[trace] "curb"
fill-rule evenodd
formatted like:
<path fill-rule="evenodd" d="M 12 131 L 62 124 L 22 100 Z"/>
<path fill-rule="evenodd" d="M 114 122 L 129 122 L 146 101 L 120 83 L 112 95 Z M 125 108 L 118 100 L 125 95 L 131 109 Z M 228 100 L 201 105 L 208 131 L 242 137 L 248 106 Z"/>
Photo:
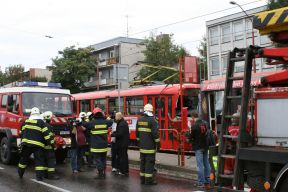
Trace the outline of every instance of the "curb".
<path fill-rule="evenodd" d="M 172 166 L 168 165 L 160 164 L 156 162 L 156 164 L 157 172 L 160 174 L 178 178 L 183 178 L 188 179 L 197 180 L 197 171 L 194 169 L 189 169 L 177 166 Z M 130 168 L 132 168 L 138 170 L 140 169 L 140 161 L 134 160 L 129 160 L 129 164 Z M 111 156 L 107 156 L 107 159 L 111 161 Z"/>

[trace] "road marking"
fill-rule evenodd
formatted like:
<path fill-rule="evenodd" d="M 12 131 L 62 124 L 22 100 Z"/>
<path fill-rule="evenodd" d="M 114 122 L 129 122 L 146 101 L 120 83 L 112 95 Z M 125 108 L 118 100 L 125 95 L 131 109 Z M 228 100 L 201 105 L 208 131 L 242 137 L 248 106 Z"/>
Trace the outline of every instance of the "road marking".
<path fill-rule="evenodd" d="M 43 185 L 54 189 L 62 192 L 71 192 L 71 191 L 61 188 L 58 187 L 44 182 L 42 181 L 38 181 L 35 179 L 31 179 L 32 181 Z"/>
<path fill-rule="evenodd" d="M 5 168 L 0 167 L 0 170 L 3 170 Z"/>

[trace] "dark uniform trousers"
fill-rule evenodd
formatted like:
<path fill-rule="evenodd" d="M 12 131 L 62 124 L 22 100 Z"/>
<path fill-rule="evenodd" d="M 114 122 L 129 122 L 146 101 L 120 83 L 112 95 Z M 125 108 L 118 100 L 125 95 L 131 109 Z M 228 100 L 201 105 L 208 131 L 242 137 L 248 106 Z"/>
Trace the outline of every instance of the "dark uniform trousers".
<path fill-rule="evenodd" d="M 100 171 L 104 171 L 105 173 L 106 166 L 106 162 L 107 152 L 94 152 L 93 155 L 95 160 L 96 166 L 96 168 Z"/>
<path fill-rule="evenodd" d="M 117 150 L 117 158 L 119 159 L 117 159 L 119 167 L 120 172 L 125 174 L 129 173 L 129 167 L 128 156 L 128 152 L 127 154 L 128 147 L 119 147 Z"/>
<path fill-rule="evenodd" d="M 56 162 L 55 151 L 52 149 L 45 149 L 45 158 L 46 162 L 45 163 L 47 167 L 47 173 L 50 174 L 54 174 L 55 172 L 55 166 Z"/>
<path fill-rule="evenodd" d="M 41 147 L 34 147 L 26 146 L 24 145 L 22 149 L 21 156 L 21 157 L 19 161 L 18 168 L 21 173 L 24 174 L 25 170 L 26 166 L 27 167 L 31 154 L 33 153 L 34 157 L 36 174 L 36 178 L 42 178 L 44 174 L 44 170 L 46 169 L 45 165 L 44 156 L 44 149 Z"/>
<path fill-rule="evenodd" d="M 140 172 L 141 182 L 152 182 L 153 180 L 153 176 L 155 164 L 155 153 L 151 154 L 140 153 L 140 161 L 141 159 L 140 166 Z"/>

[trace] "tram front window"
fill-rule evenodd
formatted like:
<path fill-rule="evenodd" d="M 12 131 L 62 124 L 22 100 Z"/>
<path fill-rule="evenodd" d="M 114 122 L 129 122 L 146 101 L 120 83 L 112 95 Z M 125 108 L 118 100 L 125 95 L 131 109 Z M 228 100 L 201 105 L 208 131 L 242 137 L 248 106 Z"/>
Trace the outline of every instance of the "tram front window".
<path fill-rule="evenodd" d="M 191 113 L 195 111 L 196 112 L 198 112 L 198 106 L 199 100 L 198 95 L 194 96 L 183 96 L 183 106 L 188 108 L 188 116 L 191 116 Z M 181 116 L 181 106 L 180 97 L 179 97 L 177 102 L 176 115 L 177 116 Z"/>
<path fill-rule="evenodd" d="M 23 93 L 22 96 L 22 107 L 23 113 L 25 116 L 29 116 L 32 108 L 34 107 L 38 107 L 39 108 L 41 112 L 50 111 L 56 116 L 68 116 L 72 114 L 72 112 L 70 96 L 65 94 L 51 93 L 34 93 L 30 92 L 32 93 Z"/>

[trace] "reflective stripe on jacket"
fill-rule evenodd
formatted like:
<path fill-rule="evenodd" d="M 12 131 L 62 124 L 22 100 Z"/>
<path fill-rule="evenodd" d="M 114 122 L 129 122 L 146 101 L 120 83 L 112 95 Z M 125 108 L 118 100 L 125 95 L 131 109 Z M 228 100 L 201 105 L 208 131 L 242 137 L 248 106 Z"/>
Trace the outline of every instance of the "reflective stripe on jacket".
<path fill-rule="evenodd" d="M 50 132 L 46 126 L 43 120 L 33 119 L 34 120 L 27 119 L 23 124 L 21 128 L 20 133 L 22 140 L 23 145 L 31 146 L 35 146 L 42 147 L 44 148 L 46 144 L 49 145 L 53 145 L 54 143 L 54 139 L 51 137 Z"/>

